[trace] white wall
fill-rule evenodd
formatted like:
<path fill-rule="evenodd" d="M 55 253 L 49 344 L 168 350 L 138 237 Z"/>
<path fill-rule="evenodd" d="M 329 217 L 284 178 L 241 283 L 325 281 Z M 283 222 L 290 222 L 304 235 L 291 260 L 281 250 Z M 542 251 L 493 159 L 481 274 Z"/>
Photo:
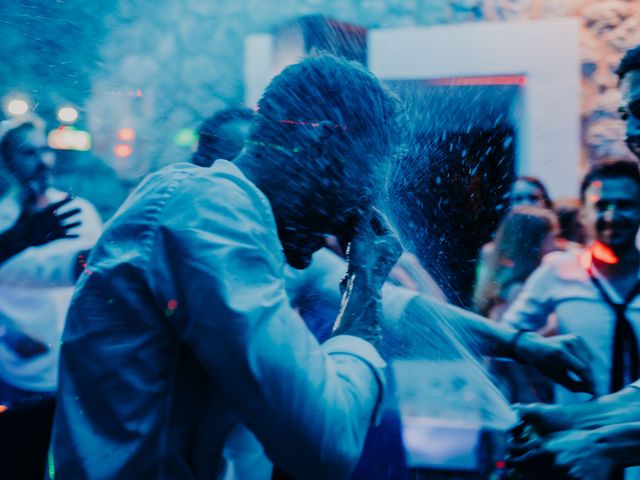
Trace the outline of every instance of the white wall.
<path fill-rule="evenodd" d="M 580 85 L 579 22 L 574 18 L 519 22 L 464 24 L 418 28 L 386 29 L 369 31 L 369 67 L 380 79 L 416 79 L 521 74 L 527 77 L 518 132 L 517 173 L 538 176 L 545 182 L 554 198 L 576 196 L 580 174 Z"/>

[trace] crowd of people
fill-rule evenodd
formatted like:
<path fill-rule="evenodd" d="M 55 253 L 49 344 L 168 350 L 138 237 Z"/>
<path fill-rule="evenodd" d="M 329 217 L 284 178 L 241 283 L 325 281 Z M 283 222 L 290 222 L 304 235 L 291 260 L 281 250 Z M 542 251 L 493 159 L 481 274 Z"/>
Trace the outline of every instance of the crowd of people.
<path fill-rule="evenodd" d="M 404 251 L 383 208 L 388 173 L 403 151 L 407 121 L 396 98 L 363 66 L 328 54 L 317 54 L 286 68 L 267 86 L 256 111 L 238 107 L 219 112 L 203 124 L 191 163 L 176 163 L 146 177 L 105 227 L 91 204 L 50 187 L 53 152 L 47 147 L 43 121 L 30 115 L 2 123 L 0 141 L 0 469 L 21 478 L 145 478 L 308 479 L 373 478 L 357 469 L 369 428 L 380 421 L 391 388 L 387 363 L 398 357 L 429 353 L 407 326 L 415 317 L 430 331 L 464 331 L 473 354 L 491 357 L 495 379 L 512 402 L 547 402 L 517 407 L 521 421 L 514 431 L 508 461 L 511 474 L 523 478 L 614 479 L 638 475 L 631 467 L 640 465 L 640 419 L 635 402 L 640 398 L 640 356 L 637 332 L 640 327 L 640 171 L 638 161 L 613 159 L 593 164 L 583 179 L 577 204 L 555 205 L 540 179 L 520 176 L 510 187 L 510 206 L 492 240 L 480 250 L 473 311 L 454 306 L 412 253 Z M 627 52 L 618 69 L 629 148 L 640 158 L 640 46 Z"/>

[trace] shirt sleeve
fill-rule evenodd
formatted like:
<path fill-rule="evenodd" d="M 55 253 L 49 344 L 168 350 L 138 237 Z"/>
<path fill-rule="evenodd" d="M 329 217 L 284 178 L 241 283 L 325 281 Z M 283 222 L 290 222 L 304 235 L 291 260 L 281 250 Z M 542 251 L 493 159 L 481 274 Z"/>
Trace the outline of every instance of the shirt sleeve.
<path fill-rule="evenodd" d="M 504 314 L 502 321 L 512 325 L 515 328 L 522 330 L 530 330 L 534 331 L 539 329 L 546 325 L 549 316 L 553 311 L 554 307 L 552 295 L 554 288 L 554 282 L 553 265 L 548 263 L 543 263 L 529 277 L 513 302 Z"/>
<path fill-rule="evenodd" d="M 162 306 L 173 300 L 174 313 L 171 318 L 178 334 L 200 360 L 241 420 L 260 440 L 272 461 L 295 478 L 346 478 L 357 462 L 367 430 L 381 397 L 384 363 L 373 346 L 360 339 L 346 336 L 336 337 L 321 347 L 290 305 L 284 287 L 283 273 L 284 263 L 270 210 L 247 192 L 232 187 L 218 192 L 213 187 L 197 200 L 184 195 L 168 210 L 153 264 L 166 263 L 161 271 L 150 271 Z M 183 206 L 190 200 L 189 209 Z"/>
<path fill-rule="evenodd" d="M 85 200 L 77 198 L 65 206 L 65 211 L 80 208 L 81 212 L 77 217 L 82 224 L 71 232 L 77 234 L 78 238 L 60 239 L 44 245 L 29 248 L 8 260 L 0 266 L 0 285 L 9 285 L 15 287 L 45 288 L 74 285 L 76 280 L 75 267 L 79 252 L 93 247 L 102 232 L 102 222 L 95 208 Z"/>

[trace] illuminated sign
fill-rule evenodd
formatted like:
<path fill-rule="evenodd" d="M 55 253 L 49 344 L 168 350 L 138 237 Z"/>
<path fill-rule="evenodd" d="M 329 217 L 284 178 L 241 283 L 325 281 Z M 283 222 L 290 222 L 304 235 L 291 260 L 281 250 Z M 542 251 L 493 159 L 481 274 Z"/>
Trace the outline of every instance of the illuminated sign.
<path fill-rule="evenodd" d="M 49 132 L 48 137 L 48 144 L 51 148 L 59 150 L 89 151 L 91 148 L 91 136 L 89 132 L 76 129 L 70 126 L 62 126 Z"/>

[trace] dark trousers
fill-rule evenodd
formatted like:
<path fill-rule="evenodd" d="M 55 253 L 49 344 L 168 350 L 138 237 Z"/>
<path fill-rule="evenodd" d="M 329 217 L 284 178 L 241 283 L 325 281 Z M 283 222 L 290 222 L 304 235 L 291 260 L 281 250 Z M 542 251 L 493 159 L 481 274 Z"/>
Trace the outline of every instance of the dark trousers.
<path fill-rule="evenodd" d="M 46 469 L 47 458 L 55 407 L 55 397 L 51 394 L 46 394 L 21 391 L 3 383 L 0 387 L 0 409 L 4 411 L 0 412 L 0 478 L 11 480 L 43 480 Z"/>

